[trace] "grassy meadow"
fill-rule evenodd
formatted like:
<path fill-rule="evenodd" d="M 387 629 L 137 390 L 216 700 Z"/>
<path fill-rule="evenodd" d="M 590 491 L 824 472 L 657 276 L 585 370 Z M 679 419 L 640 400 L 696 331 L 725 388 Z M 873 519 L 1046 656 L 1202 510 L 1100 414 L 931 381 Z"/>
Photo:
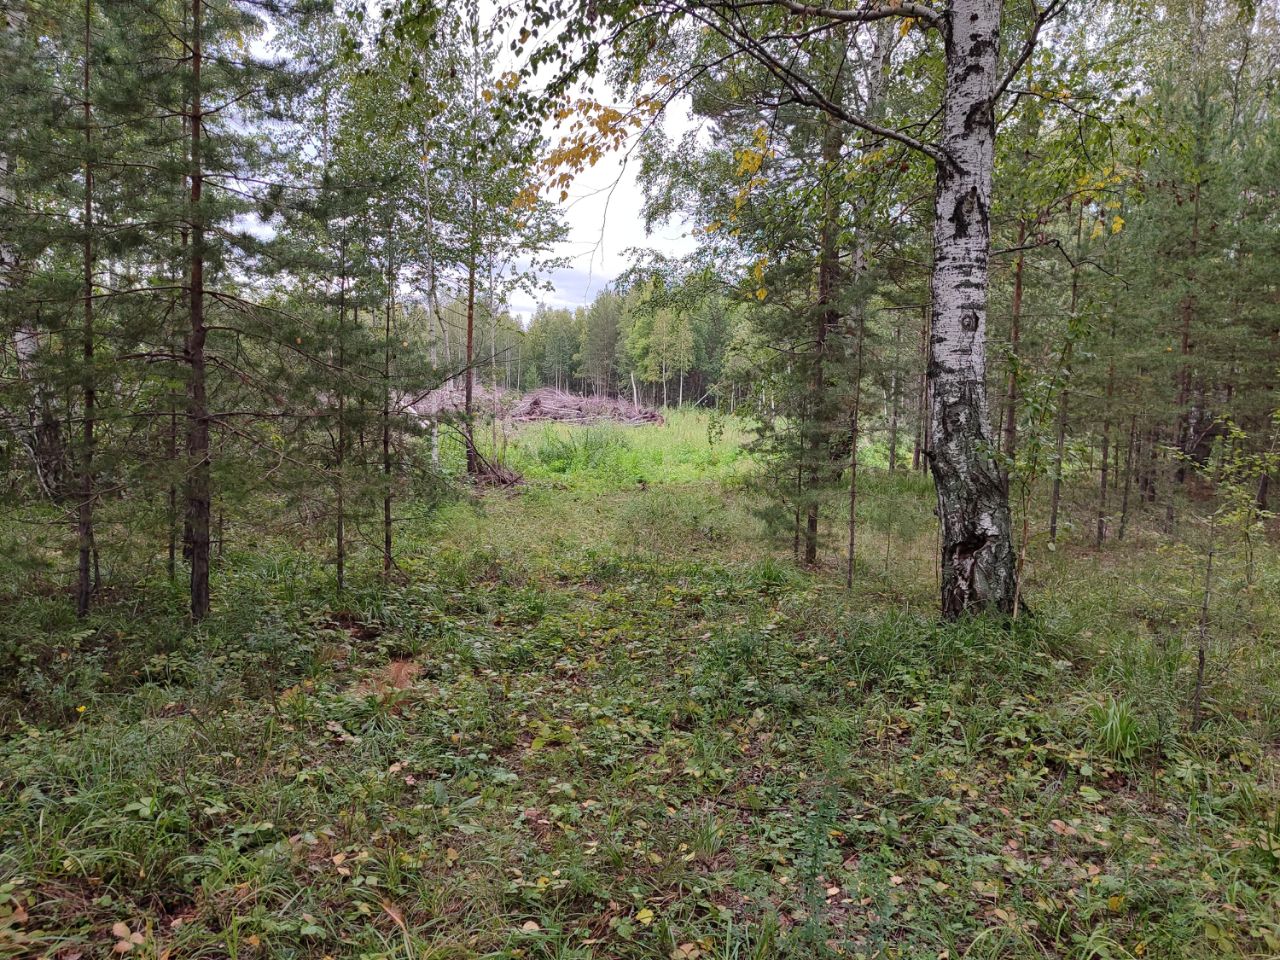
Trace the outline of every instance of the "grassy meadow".
<path fill-rule="evenodd" d="M 110 591 L 88 621 L 75 620 L 66 590 L 72 535 L 29 514 L 4 513 L 0 584 L 0 956 L 441 960 L 769 960 L 773 958 L 1207 958 L 1280 956 L 1280 566 L 1273 544 L 1256 547 L 1252 566 L 1230 530 L 1208 531 L 1203 504 L 1187 504 L 1176 541 L 1139 516 L 1124 543 L 1092 548 L 1086 479 L 1069 489 L 1066 535 L 1050 550 L 1037 513 L 1026 567 L 1031 614 L 1013 624 L 937 622 L 932 486 L 917 473 L 887 473 L 875 448 L 862 478 L 857 583 L 844 589 L 841 507 L 828 511 L 824 567 L 803 570 L 792 561 L 790 537 L 763 524 L 742 426 L 683 411 L 658 428 L 528 426 L 497 441 L 526 484 L 507 490 L 435 497 L 402 508 L 396 577 L 381 580 L 373 553 L 356 558 L 345 594 L 336 595 L 328 545 L 246 515 L 228 517 L 226 554 L 214 569 L 214 617 L 195 629 L 184 621 L 183 592 L 139 533 L 105 561 Z M 1209 536 L 1214 544 L 1200 728 L 1191 725 Z"/>

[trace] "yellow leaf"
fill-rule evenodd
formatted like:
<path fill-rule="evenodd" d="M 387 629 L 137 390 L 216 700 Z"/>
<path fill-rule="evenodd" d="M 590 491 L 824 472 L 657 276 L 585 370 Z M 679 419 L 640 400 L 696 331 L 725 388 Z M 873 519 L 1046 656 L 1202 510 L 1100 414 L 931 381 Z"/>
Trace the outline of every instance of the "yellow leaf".
<path fill-rule="evenodd" d="M 1113 235 L 1119 233 L 1123 228 L 1125 224 L 1125 220 L 1120 215 L 1116 215 L 1113 219 L 1111 225 L 1111 232 Z"/>
<path fill-rule="evenodd" d="M 654 912 L 648 908 L 644 908 L 636 913 L 635 920 L 642 925 L 646 926 L 652 923 L 655 918 Z"/>
<path fill-rule="evenodd" d="M 403 931 L 407 934 L 407 926 L 402 913 L 396 906 L 389 901 L 384 900 L 381 904 L 384 911 L 392 921 Z"/>

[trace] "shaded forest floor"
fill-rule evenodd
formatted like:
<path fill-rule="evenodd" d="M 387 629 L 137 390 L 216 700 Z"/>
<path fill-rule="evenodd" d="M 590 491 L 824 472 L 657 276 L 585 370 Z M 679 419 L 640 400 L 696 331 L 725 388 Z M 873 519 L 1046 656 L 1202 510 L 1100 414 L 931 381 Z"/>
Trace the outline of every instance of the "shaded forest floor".
<path fill-rule="evenodd" d="M 1280 561 L 1262 551 L 1252 585 L 1222 548 L 1202 731 L 1188 731 L 1202 562 L 1190 520 L 1186 547 L 1139 526 L 1135 542 L 1097 552 L 1068 542 L 1054 553 L 1037 546 L 1031 593 L 1037 616 L 1009 629 L 977 621 L 944 627 L 935 621 L 930 488 L 917 477 L 868 473 L 858 587 L 844 592 L 838 567 L 801 572 L 757 518 L 734 437 L 707 439 L 704 420 L 678 416 L 665 427 L 583 432 L 545 429 L 519 438 L 509 454 L 531 481 L 521 491 L 447 503 L 399 529 L 401 575 L 392 586 L 365 575 L 338 599 L 321 552 L 273 542 L 226 552 L 215 580 L 215 618 L 196 631 L 182 625 L 180 591 L 152 575 L 114 593 L 88 624 L 77 624 L 28 560 L 4 568 L 0 665 L 0 956 L 483 958 L 656 958 L 1267 957 L 1280 955 Z"/>

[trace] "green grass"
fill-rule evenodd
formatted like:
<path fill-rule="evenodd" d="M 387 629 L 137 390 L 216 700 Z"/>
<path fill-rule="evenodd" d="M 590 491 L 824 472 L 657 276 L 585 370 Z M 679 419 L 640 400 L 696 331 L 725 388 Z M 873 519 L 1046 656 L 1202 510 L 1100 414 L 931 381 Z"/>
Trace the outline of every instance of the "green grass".
<path fill-rule="evenodd" d="M 1280 954 L 1280 714 L 1276 600 L 1280 564 L 1267 557 L 1248 591 L 1224 549 L 1203 731 L 1187 731 L 1199 554 L 1146 530 L 1126 548 L 1037 550 L 1031 595 L 1036 615 L 1010 627 L 978 621 L 942 626 L 932 614 L 930 491 L 919 479 L 868 472 L 857 588 L 844 592 L 834 546 L 827 567 L 803 571 L 760 525 L 732 439 L 708 443 L 706 418 L 682 413 L 664 427 L 586 431 L 534 428 L 510 440 L 510 458 L 529 479 L 525 489 L 457 500 L 398 529 L 404 577 L 386 585 L 364 559 L 346 596 L 335 597 L 321 551 L 274 538 L 222 558 L 215 583 L 216 617 L 196 631 L 182 625 L 182 592 L 154 574 L 124 585 L 86 625 L 73 621 L 64 592 L 6 589 L 0 781 L 0 956 L 107 956 L 122 938 L 136 957 L 619 958 L 1179 958 L 1268 957 Z M 49 532 L 2 572 L 49 570 L 61 542 Z M 844 521 L 832 511 L 830 543 Z"/>
<path fill-rule="evenodd" d="M 662 427 L 633 427 L 610 424 L 582 427 L 553 423 L 528 425 L 514 435 L 504 449 L 505 460 L 533 483 L 556 483 L 595 492 L 625 489 L 637 484 L 671 485 L 706 484 L 741 477 L 750 466 L 749 459 L 741 450 L 747 433 L 740 421 L 728 418 L 710 418 L 704 413 L 686 410 L 669 411 Z"/>

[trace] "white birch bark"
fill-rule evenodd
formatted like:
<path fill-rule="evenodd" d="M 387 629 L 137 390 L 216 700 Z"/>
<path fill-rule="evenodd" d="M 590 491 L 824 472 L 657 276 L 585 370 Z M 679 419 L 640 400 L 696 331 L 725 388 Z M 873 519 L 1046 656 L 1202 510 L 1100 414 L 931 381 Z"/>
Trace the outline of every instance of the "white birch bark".
<path fill-rule="evenodd" d="M 985 345 L 990 245 L 990 214 L 995 138 L 994 100 L 997 88 L 1001 0 L 950 0 L 945 15 L 946 79 L 941 146 L 944 158 L 938 162 L 935 202 L 931 348 L 928 377 L 931 394 L 932 466 L 942 527 L 942 608 L 948 618 L 984 608 L 1012 612 L 1015 583 L 1015 569 L 1008 504 L 993 453 L 986 394 Z"/>

